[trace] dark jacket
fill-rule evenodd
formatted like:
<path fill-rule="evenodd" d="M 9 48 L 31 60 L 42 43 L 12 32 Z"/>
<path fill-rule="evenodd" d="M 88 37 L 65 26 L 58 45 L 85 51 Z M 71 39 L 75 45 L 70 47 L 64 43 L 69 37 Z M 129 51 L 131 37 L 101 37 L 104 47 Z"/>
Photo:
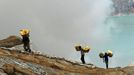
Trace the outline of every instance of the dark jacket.
<path fill-rule="evenodd" d="M 108 55 L 109 54 L 105 53 L 104 58 L 105 62 L 108 62 L 109 58 L 108 60 Z"/>
<path fill-rule="evenodd" d="M 22 42 L 25 43 L 29 43 L 30 42 L 29 37 L 30 36 L 22 36 Z"/>

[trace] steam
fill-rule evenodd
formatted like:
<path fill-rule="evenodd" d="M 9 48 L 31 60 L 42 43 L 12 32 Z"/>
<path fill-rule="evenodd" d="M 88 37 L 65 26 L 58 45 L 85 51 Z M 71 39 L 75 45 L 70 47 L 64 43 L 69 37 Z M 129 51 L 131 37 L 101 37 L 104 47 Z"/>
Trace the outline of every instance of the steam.
<path fill-rule="evenodd" d="M 47 54 L 56 56 L 65 57 L 71 59 L 80 61 L 79 60 L 79 53 L 75 51 L 74 46 L 79 43 L 84 44 L 82 45 L 87 45 L 91 46 L 92 50 L 102 50 L 104 48 L 100 48 L 104 45 L 111 39 L 111 32 L 116 30 L 116 26 L 112 24 L 106 23 L 106 20 L 112 11 L 113 11 L 112 6 L 112 1 L 110 0 L 37 0 L 8 0 L 3 0 L 5 1 L 0 1 L 0 15 L 1 33 L 7 32 L 8 36 L 12 31 L 13 33 L 11 34 L 18 34 L 19 29 L 24 28 L 30 28 L 31 32 L 31 36 L 30 37 L 32 41 L 32 45 L 36 46 L 37 47 L 33 49 L 39 50 L 44 53 Z M 90 63 L 90 61 L 95 58 L 86 58 Z M 91 54 L 95 52 L 91 51 Z M 96 58 L 98 56 L 93 56 Z M 8 29 L 7 31 L 7 27 L 9 27 Z"/>
<path fill-rule="evenodd" d="M 35 17 L 35 19 L 39 18 L 39 19 L 34 21 L 38 22 L 35 26 L 33 23 L 31 29 L 35 28 L 32 30 L 33 36 L 31 37 L 35 38 L 33 42 L 38 42 L 34 44 L 46 53 L 51 54 L 58 56 L 62 56 L 66 57 L 70 56 L 71 53 L 71 51 L 74 56 L 75 54 L 74 45 L 78 44 L 79 43 L 93 47 L 100 46 L 104 44 L 108 41 L 110 40 L 111 32 L 112 25 L 105 24 L 105 21 L 112 11 L 111 12 L 111 8 L 112 2 L 109 0 L 103 0 L 101 1 L 97 0 L 93 1 L 87 0 L 81 1 L 77 0 L 69 1 L 64 0 L 64 1 L 59 0 L 61 1 L 56 0 L 58 1 L 46 1 L 44 5 L 41 5 L 45 7 L 38 7 L 34 10 L 38 10 L 38 12 L 36 12 L 38 16 L 36 16 L 33 14 Z M 38 40 L 34 33 L 38 34 L 38 38 L 39 38 Z M 74 57 L 73 55 L 71 58 Z"/>

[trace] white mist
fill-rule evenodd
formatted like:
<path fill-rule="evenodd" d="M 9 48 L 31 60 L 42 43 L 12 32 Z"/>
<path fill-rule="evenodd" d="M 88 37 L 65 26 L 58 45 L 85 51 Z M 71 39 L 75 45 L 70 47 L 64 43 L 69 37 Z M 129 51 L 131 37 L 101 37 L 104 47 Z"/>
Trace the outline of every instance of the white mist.
<path fill-rule="evenodd" d="M 114 28 L 116 27 L 110 24 L 105 24 L 105 21 L 112 11 L 112 1 L 110 0 L 11 0 L 3 0 L 5 1 L 0 1 L 0 23 L 1 27 L 0 28 L 0 32 L 2 36 L 7 36 L 13 34 L 19 35 L 18 33 L 19 29 L 24 28 L 30 28 L 31 32 L 31 36 L 30 37 L 32 41 L 33 46 L 35 47 L 34 49 L 40 50 L 42 53 L 56 56 L 63 57 L 74 60 L 80 61 L 79 59 L 80 57 L 79 52 L 75 52 L 74 46 L 79 43 L 90 46 L 92 50 L 88 55 L 87 53 L 86 60 L 87 62 L 91 62 L 97 64 L 93 61 L 97 60 L 98 61 L 99 60 L 98 55 L 99 50 L 101 50 L 104 48 L 100 48 L 104 45 L 109 41 L 110 41 L 111 32 L 111 28 L 114 27 Z"/>

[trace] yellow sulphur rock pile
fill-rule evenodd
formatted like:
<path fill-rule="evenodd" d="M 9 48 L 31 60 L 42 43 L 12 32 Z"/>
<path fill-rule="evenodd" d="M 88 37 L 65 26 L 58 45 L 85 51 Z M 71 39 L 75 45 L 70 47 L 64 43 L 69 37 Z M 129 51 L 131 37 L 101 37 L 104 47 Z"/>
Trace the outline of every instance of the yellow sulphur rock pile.
<path fill-rule="evenodd" d="M 91 49 L 87 46 L 83 47 L 80 45 L 76 45 L 78 46 L 75 46 L 76 51 L 82 51 L 86 53 L 88 53 L 90 50 Z"/>
<path fill-rule="evenodd" d="M 23 36 L 29 35 L 30 31 L 29 29 L 23 29 L 21 30 L 20 31 L 20 35 Z"/>
<path fill-rule="evenodd" d="M 109 50 L 106 52 L 110 58 L 111 57 L 113 56 L 113 52 L 110 50 Z M 100 54 L 99 52 L 99 57 L 102 58 L 103 58 L 105 54 L 106 53 L 102 52 Z"/>

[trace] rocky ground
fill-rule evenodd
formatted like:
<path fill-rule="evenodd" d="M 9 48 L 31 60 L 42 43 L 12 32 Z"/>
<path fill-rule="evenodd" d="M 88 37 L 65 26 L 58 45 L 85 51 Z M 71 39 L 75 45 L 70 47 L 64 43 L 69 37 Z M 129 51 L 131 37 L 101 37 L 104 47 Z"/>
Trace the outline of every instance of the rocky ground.
<path fill-rule="evenodd" d="M 65 59 L 64 58 L 52 57 L 45 55 L 44 55 L 34 52 L 31 53 L 23 52 L 23 50 L 17 48 L 19 47 L 23 47 L 20 45 L 22 44 L 21 39 L 21 38 L 15 36 L 11 36 L 6 39 L 2 40 L 0 40 L 0 75 L 134 75 L 134 67 L 116 68 L 111 68 L 107 70 L 105 69 L 96 67 L 92 64 L 87 64 L 83 65 L 77 62 L 73 62 Z"/>

